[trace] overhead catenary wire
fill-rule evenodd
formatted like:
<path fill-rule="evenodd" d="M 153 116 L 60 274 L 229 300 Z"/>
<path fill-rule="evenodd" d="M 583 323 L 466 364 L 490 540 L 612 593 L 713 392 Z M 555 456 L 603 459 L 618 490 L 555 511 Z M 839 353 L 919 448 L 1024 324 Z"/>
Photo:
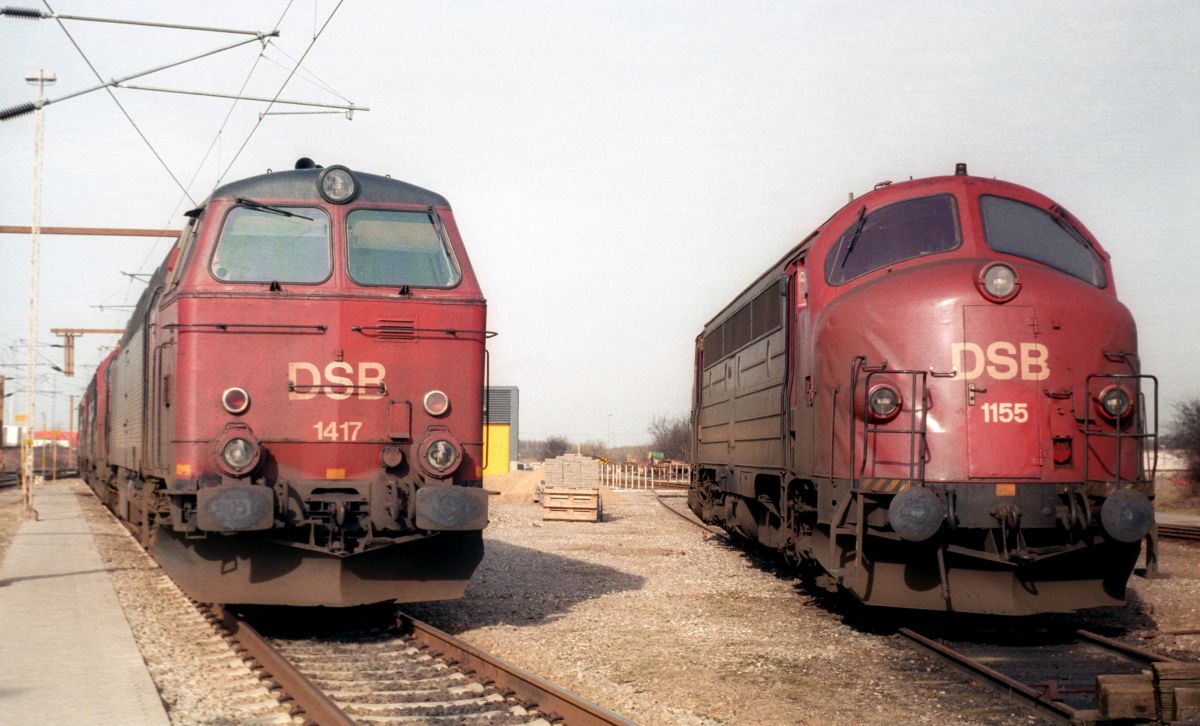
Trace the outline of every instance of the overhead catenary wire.
<path fill-rule="evenodd" d="M 138 126 L 132 117 L 109 87 L 105 86 L 105 90 L 115 103 L 157 160 L 170 177 L 189 199 L 193 201 L 191 196 L 150 141 Z M 97 79 L 104 82 L 100 74 L 61 20 L 56 19 L 56 21 Z M 55 13 L 47 0 L 43 0 L 43 3 L 50 12 Z"/>
<path fill-rule="evenodd" d="M 184 200 L 191 200 L 195 204 L 188 192 L 196 181 L 213 151 L 217 146 L 241 98 L 234 98 L 204 155 L 196 167 L 184 190 L 184 194 L 176 203 L 163 227 L 168 229 Z M 272 43 L 269 38 L 256 56 L 238 91 L 239 97 L 244 93 L 265 54 L 267 47 Z M 270 36 L 275 37 L 279 34 L 280 26 L 296 0 L 290 0 L 274 23 Z M 158 248 L 161 240 L 151 247 L 138 266 L 139 270 L 144 268 L 147 262 Z M 128 301 L 128 294 L 132 288 L 132 278 L 125 289 L 125 301 Z M 218 171 L 220 166 L 218 157 Z"/>
<path fill-rule="evenodd" d="M 280 86 L 275 95 L 276 100 L 297 72 L 305 59 L 336 14 L 345 0 L 339 0 L 311 41 L 292 70 Z M 250 131 L 238 150 L 216 182 L 214 187 L 219 186 L 221 182 L 229 172 L 247 146 L 262 123 L 264 117 L 260 116 L 258 120 Z M 269 113 L 275 101 L 271 101 L 264 113 Z"/>

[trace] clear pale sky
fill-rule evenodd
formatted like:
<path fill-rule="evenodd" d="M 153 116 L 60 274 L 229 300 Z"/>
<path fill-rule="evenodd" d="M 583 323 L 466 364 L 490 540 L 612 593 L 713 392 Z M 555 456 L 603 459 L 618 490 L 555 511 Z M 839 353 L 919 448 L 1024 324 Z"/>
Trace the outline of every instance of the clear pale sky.
<path fill-rule="evenodd" d="M 492 383 L 521 387 L 521 436 L 642 442 L 651 416 L 688 414 L 693 340 L 705 322 L 749 282 L 847 200 L 882 181 L 951 173 L 955 162 L 968 162 L 971 173 L 1023 183 L 1051 196 L 1083 220 L 1112 255 L 1118 293 L 1138 321 L 1144 371 L 1158 375 L 1166 420 L 1177 402 L 1200 395 L 1200 298 L 1194 288 L 1200 277 L 1200 3 L 1192 2 L 743 2 L 373 2 L 346 0 L 310 51 L 302 67 L 346 99 L 371 108 L 348 121 L 340 115 L 268 116 L 233 162 L 265 104 L 239 103 L 214 146 L 230 101 L 127 90 L 114 92 L 148 139 L 198 203 L 233 161 L 225 180 L 289 168 L 299 156 L 399 178 L 442 193 L 450 200 L 490 305 Z M 47 106 L 43 226 L 179 227 L 190 204 L 105 91 Z M 123 327 L 129 310 L 93 307 L 133 304 L 142 286 L 120 272 L 150 272 L 166 254 L 167 240 L 42 237 L 40 340 L 51 343 L 51 327 Z M 251 75 L 245 93 L 272 97 L 337 2 L 58 2 L 50 3 L 58 13 L 270 30 L 287 7 L 280 31 Z M 0 107 L 35 99 L 24 73 L 39 66 L 59 74 L 46 96 L 55 98 L 99 83 L 55 22 L 0 18 Z M 122 77 L 238 41 L 239 36 L 64 21 L 103 78 Z M 15 377 L 8 390 L 23 390 L 29 271 L 28 237 L 0 236 L 0 372 Z M 32 115 L 0 123 L 0 224 L 30 224 L 33 122 Z M 255 43 L 132 83 L 236 94 L 262 48 Z M 80 338 L 77 377 L 68 380 L 44 365 L 38 411 L 65 428 L 68 394 L 81 392 L 110 338 Z M 301 71 L 280 97 L 333 103 L 340 99 Z M 61 350 L 40 349 L 59 365 Z"/>

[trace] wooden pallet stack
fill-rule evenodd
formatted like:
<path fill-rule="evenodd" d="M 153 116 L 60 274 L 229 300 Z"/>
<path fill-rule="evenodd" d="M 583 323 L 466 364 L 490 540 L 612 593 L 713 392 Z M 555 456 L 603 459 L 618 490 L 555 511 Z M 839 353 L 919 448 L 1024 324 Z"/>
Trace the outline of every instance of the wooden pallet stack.
<path fill-rule="evenodd" d="M 1151 664 L 1152 670 L 1138 674 L 1102 675 L 1097 677 L 1098 711 L 1079 711 L 1077 720 L 1081 723 L 1100 723 L 1112 721 L 1129 721 L 1163 723 L 1194 723 L 1200 720 L 1200 663 L 1184 662 L 1155 662 Z"/>
<path fill-rule="evenodd" d="M 1158 695 L 1161 712 L 1160 718 L 1167 722 L 1184 722 L 1191 723 L 1200 721 L 1200 663 L 1186 662 L 1160 662 L 1152 664 L 1154 685 Z"/>
<path fill-rule="evenodd" d="M 543 520 L 598 521 L 602 515 L 602 504 L 599 490 L 600 464 L 598 460 L 578 454 L 566 454 L 545 462 L 542 494 Z"/>

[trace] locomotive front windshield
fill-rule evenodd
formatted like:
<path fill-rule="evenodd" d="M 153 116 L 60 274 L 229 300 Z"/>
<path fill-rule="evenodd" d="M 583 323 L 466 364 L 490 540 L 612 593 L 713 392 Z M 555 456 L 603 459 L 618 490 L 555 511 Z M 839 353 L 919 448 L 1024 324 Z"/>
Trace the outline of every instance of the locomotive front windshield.
<path fill-rule="evenodd" d="M 451 288 L 461 280 L 461 273 L 439 227 L 440 222 L 431 213 L 378 210 L 355 210 L 348 217 L 347 261 L 349 276 L 358 284 L 376 286 L 406 286 L 430 288 Z"/>
<path fill-rule="evenodd" d="M 899 202 L 867 212 L 862 208 L 857 219 L 838 239 L 825 261 L 826 280 L 832 285 L 837 285 L 894 263 L 925 255 L 948 251 L 959 246 L 960 238 L 957 208 L 953 196 L 944 194 Z"/>
<path fill-rule="evenodd" d="M 330 221 L 327 213 L 318 208 L 298 207 L 259 208 L 246 206 L 233 208 L 226 218 L 210 267 L 213 276 L 224 282 L 274 282 L 298 284 L 315 284 L 325 281 L 332 272 Z"/>
<path fill-rule="evenodd" d="M 1084 237 L 1065 219 L 1023 202 L 995 196 L 986 195 L 981 197 L 981 206 L 987 243 L 993 250 L 1030 259 L 1044 264 L 1103 288 L 1107 283 L 1103 265 L 1098 255 Z"/>

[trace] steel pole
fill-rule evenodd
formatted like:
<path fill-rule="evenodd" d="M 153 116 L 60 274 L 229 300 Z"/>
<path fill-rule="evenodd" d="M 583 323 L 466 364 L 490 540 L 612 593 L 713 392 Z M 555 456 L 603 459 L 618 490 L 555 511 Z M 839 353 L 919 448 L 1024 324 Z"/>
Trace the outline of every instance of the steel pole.
<path fill-rule="evenodd" d="M 24 473 L 22 478 L 23 516 L 28 519 L 37 519 L 37 513 L 33 506 L 32 480 L 34 463 L 33 458 L 32 433 L 36 424 L 36 407 L 37 385 L 36 356 L 39 280 L 39 256 L 43 155 L 44 119 L 43 101 L 44 97 L 45 73 L 39 70 L 38 91 L 39 102 L 35 111 L 35 129 L 33 171 L 31 242 L 30 302 L 27 365 L 26 420 L 30 437 L 30 445 L 26 446 Z"/>

